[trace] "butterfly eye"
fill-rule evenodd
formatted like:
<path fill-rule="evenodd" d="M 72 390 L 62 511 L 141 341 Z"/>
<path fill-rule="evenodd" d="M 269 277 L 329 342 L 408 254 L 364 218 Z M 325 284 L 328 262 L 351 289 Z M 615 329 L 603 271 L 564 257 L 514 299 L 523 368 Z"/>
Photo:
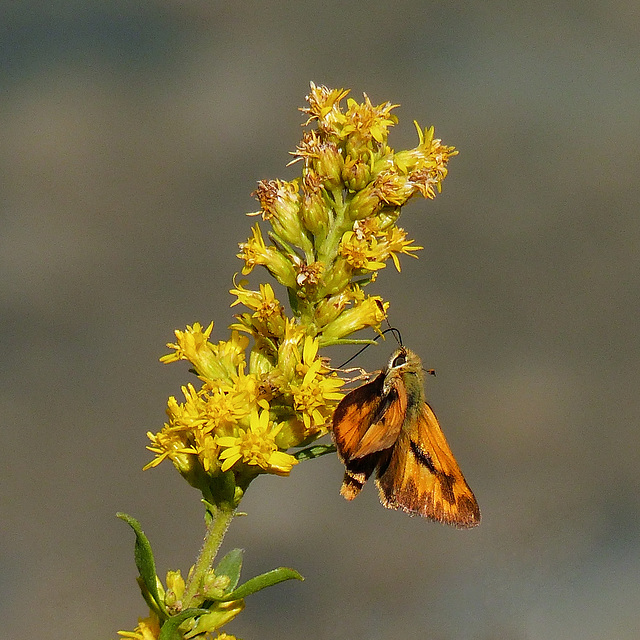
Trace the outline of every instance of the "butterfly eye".
<path fill-rule="evenodd" d="M 393 368 L 399 367 L 405 364 L 406 362 L 406 354 L 404 353 L 399 353 L 393 360 L 391 364 Z"/>

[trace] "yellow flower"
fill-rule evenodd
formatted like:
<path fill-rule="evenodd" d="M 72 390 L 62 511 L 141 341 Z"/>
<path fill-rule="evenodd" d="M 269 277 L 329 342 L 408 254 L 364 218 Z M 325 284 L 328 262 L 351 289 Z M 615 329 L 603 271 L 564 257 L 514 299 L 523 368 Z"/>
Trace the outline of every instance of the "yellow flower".
<path fill-rule="evenodd" d="M 342 99 L 348 95 L 349 90 L 339 89 L 331 90 L 322 85 L 318 87 L 312 81 L 310 84 L 310 91 L 306 98 L 310 107 L 299 109 L 304 113 L 309 114 L 309 118 L 304 125 L 310 124 L 314 120 L 318 120 L 318 129 L 333 133 L 336 125 L 345 120 L 339 104 Z"/>
<path fill-rule="evenodd" d="M 380 173 L 376 178 L 373 184 L 376 194 L 380 200 L 388 205 L 399 207 L 403 206 L 416 191 L 415 186 L 409 178 L 395 171 L 386 171 Z"/>
<path fill-rule="evenodd" d="M 144 469 L 155 467 L 168 457 L 181 472 L 189 472 L 191 465 L 190 457 L 195 451 L 190 435 L 194 430 L 199 428 L 206 420 L 204 415 L 203 404 L 193 385 L 182 386 L 182 390 L 186 400 L 184 404 L 179 404 L 173 396 L 169 397 L 167 411 L 169 418 L 169 423 L 165 423 L 163 430 L 155 434 L 148 431 L 147 435 L 151 442 L 147 449 L 155 453 L 157 457 L 147 464 Z"/>
<path fill-rule="evenodd" d="M 252 237 L 245 243 L 239 243 L 239 247 L 242 252 L 236 256 L 245 261 L 245 266 L 242 271 L 243 275 L 249 274 L 256 265 L 265 265 L 269 262 L 270 248 L 267 247 L 261 233 L 260 227 L 256 224 L 252 229 Z"/>
<path fill-rule="evenodd" d="M 175 330 L 177 343 L 167 343 L 168 347 L 175 349 L 175 353 L 163 356 L 160 360 L 164 363 L 169 363 L 181 360 L 187 360 L 191 362 L 198 374 L 211 380 L 223 379 L 230 380 L 239 367 L 243 366 L 245 355 L 245 351 L 248 345 L 248 338 L 233 331 L 230 341 L 221 341 L 217 344 L 212 344 L 209 340 L 213 327 L 213 321 L 204 331 L 199 323 L 187 327 L 185 331 Z"/>
<path fill-rule="evenodd" d="M 147 433 L 152 445 L 147 448 L 156 454 L 156 458 L 146 465 L 145 469 L 156 466 L 168 457 L 184 477 L 194 483 L 194 476 L 199 478 L 197 466 L 209 473 L 215 472 L 220 466 L 218 458 L 219 449 L 215 441 L 215 436 L 222 436 L 234 433 L 239 423 L 248 416 L 258 397 L 260 387 L 254 375 L 245 375 L 241 369 L 229 384 L 214 381 L 206 382 L 198 392 L 191 383 L 182 389 L 186 399 L 184 403 L 178 403 L 173 396 L 169 398 L 167 412 L 170 420 L 158 434 Z"/>
<path fill-rule="evenodd" d="M 297 461 L 293 456 L 279 450 L 275 442 L 275 438 L 279 430 L 279 426 L 274 427 L 269 415 L 268 404 L 266 409 L 263 405 L 261 412 L 254 408 L 249 416 L 249 429 L 238 429 L 238 436 L 225 436 L 216 438 L 216 443 L 222 450 L 219 457 L 222 462 L 221 471 L 227 471 L 240 461 L 247 466 L 259 467 L 256 471 L 262 471 L 279 475 L 288 475 Z"/>
<path fill-rule="evenodd" d="M 304 376 L 310 368 L 316 361 L 319 345 L 317 340 L 311 336 L 305 336 L 303 345 L 302 358 L 300 362 L 296 367 L 297 375 Z"/>
<path fill-rule="evenodd" d="M 243 288 L 247 281 L 242 281 L 229 291 L 238 298 L 230 305 L 242 304 L 255 312 L 250 317 L 252 321 L 248 322 L 249 316 L 237 316 L 242 323 L 241 328 L 245 331 L 249 331 L 256 337 L 261 336 L 281 336 L 284 329 L 284 309 L 276 297 L 270 284 L 260 284 L 260 291 L 254 291 Z"/>
<path fill-rule="evenodd" d="M 239 334 L 238 331 L 232 331 L 231 340 L 218 342 L 209 346 L 214 357 L 205 370 L 199 372 L 203 378 L 210 380 L 221 380 L 227 382 L 233 382 L 237 376 L 239 371 L 242 371 L 245 365 L 245 353 L 250 340 L 247 336 Z"/>
<path fill-rule="evenodd" d="M 354 307 L 345 310 L 334 320 L 327 325 L 319 338 L 320 346 L 325 346 L 345 342 L 347 336 L 367 327 L 372 327 L 378 330 L 380 323 L 384 320 L 389 302 L 383 302 L 380 296 L 368 296 L 361 301 L 355 303 Z"/>
<path fill-rule="evenodd" d="M 181 360 L 188 360 L 197 366 L 197 363 L 210 358 L 209 344 L 208 340 L 211 334 L 214 324 L 212 321 L 207 328 L 203 330 L 202 325 L 197 322 L 192 326 L 187 325 L 186 331 L 174 330 L 177 339 L 176 343 L 167 343 L 167 347 L 174 349 L 175 353 L 164 355 L 159 360 L 164 363 L 169 363 Z"/>
<path fill-rule="evenodd" d="M 399 260 L 396 254 L 401 253 L 416 258 L 418 257 L 412 253 L 424 248 L 420 246 L 409 246 L 415 241 L 406 239 L 406 232 L 399 227 L 393 226 L 389 231 L 384 234 L 383 238 L 379 244 L 380 254 L 380 258 L 384 260 L 391 257 L 398 272 L 401 271 Z"/>
<path fill-rule="evenodd" d="M 232 427 L 249 414 L 249 406 L 256 400 L 257 392 L 257 386 L 252 376 L 243 375 L 237 377 L 234 384 L 216 386 L 216 387 L 203 386 L 202 401 L 202 411 L 207 420 L 199 427 L 206 433 L 213 431 L 218 435 L 226 435 L 230 427 Z"/>
<path fill-rule="evenodd" d="M 415 193 L 420 193 L 424 198 L 433 199 L 436 194 L 435 188 L 439 192 L 441 188 L 441 184 L 448 172 L 447 166 L 449 159 L 458 153 L 454 147 L 442 145 L 441 139 L 434 139 L 434 127 L 425 128 L 424 133 L 418 124 L 414 121 L 419 137 L 419 145 L 413 149 L 399 152 L 394 155 L 394 163 L 398 170 L 409 178 Z"/>
<path fill-rule="evenodd" d="M 342 386 L 343 381 L 336 377 L 319 376 L 320 362 L 316 361 L 305 375 L 301 384 L 297 385 L 290 385 L 294 402 L 294 406 L 297 411 L 301 412 L 305 428 L 311 432 L 319 428 L 324 427 L 336 404 L 344 395 L 337 390 Z"/>
<path fill-rule="evenodd" d="M 328 370 L 317 356 L 319 344 L 318 340 L 307 336 L 304 343 L 302 360 L 296 368 L 298 374 L 303 376 L 300 383 L 290 385 L 294 403 L 294 408 L 301 413 L 305 428 L 309 435 L 323 427 L 338 402 L 344 395 L 338 391 L 345 382 L 333 374 L 327 376 Z"/>
<path fill-rule="evenodd" d="M 189 383 L 181 388 L 185 399 L 184 404 L 179 404 L 173 395 L 169 397 L 168 404 L 166 412 L 170 419 L 169 426 L 169 431 L 176 433 L 185 432 L 189 432 L 201 426 L 206 420 L 204 409 L 205 405 L 201 397 L 201 393 L 196 390 L 193 384 Z"/>
<path fill-rule="evenodd" d="M 352 231 L 348 231 L 343 236 L 340 245 L 340 255 L 344 257 L 349 265 L 355 270 L 367 270 L 371 271 L 381 269 L 385 267 L 385 263 L 379 260 L 380 254 L 375 236 L 365 237 L 360 237 Z"/>
<path fill-rule="evenodd" d="M 283 285 L 287 287 L 291 287 L 295 286 L 295 272 L 292 263 L 287 257 L 274 246 L 266 246 L 259 227 L 256 223 L 252 230 L 252 237 L 245 243 L 240 243 L 239 247 L 241 251 L 237 256 L 246 262 L 242 270 L 243 275 L 249 274 L 257 264 L 265 266 L 278 281 Z"/>
<path fill-rule="evenodd" d="M 342 237 L 340 244 L 340 254 L 356 272 L 365 269 L 369 271 L 374 271 L 378 269 L 384 269 L 385 265 L 381 259 L 386 253 L 378 247 L 378 241 L 376 237 L 372 235 L 368 237 L 359 236 L 354 231 L 347 231 Z"/>
<path fill-rule="evenodd" d="M 346 155 L 350 155 L 355 158 L 359 156 L 361 151 L 366 151 L 368 141 L 373 140 L 379 145 L 384 145 L 390 127 L 397 123 L 397 118 L 389 113 L 397 106 L 388 102 L 384 104 L 374 107 L 366 94 L 364 94 L 365 103 L 359 103 L 351 98 L 347 99 L 347 110 L 344 114 L 339 104 L 349 93 L 342 89 L 330 90 L 323 86 L 318 87 L 313 82 L 307 100 L 309 107 L 300 110 L 310 115 L 305 125 L 317 120 L 318 129 L 330 138 L 334 137 L 339 140 L 346 140 Z"/>
<path fill-rule="evenodd" d="M 212 474 L 219 469 L 220 465 L 218 456 L 219 452 L 219 448 L 215 441 L 215 437 L 209 433 L 205 433 L 201 431 L 196 431 L 193 435 L 195 444 L 194 448 L 198 456 L 198 460 L 202 467 L 205 473 Z"/>
<path fill-rule="evenodd" d="M 243 288 L 247 281 L 242 281 L 235 286 L 237 287 L 230 290 L 230 293 L 237 296 L 237 300 L 231 304 L 232 307 L 238 304 L 242 304 L 255 312 L 254 316 L 262 320 L 266 320 L 275 316 L 281 316 L 283 311 L 283 307 L 275 297 L 274 291 L 270 284 L 260 284 L 260 291 L 254 291 Z"/>
<path fill-rule="evenodd" d="M 118 631 L 118 634 L 124 638 L 127 638 L 131 640 L 158 640 L 160 633 L 160 626 L 158 617 L 151 610 L 148 618 L 139 618 L 137 627 L 132 632 L 124 631 Z"/>
<path fill-rule="evenodd" d="M 167 430 L 163 430 L 155 434 L 151 432 L 147 432 L 147 436 L 151 442 L 146 448 L 155 453 L 156 457 L 143 468 L 143 470 L 158 466 L 164 459 L 168 458 L 175 462 L 179 463 L 175 466 L 187 467 L 189 456 L 195 452 L 192 446 L 187 445 L 183 436 L 177 433 Z"/>
<path fill-rule="evenodd" d="M 304 132 L 302 141 L 292 154 L 297 158 L 291 164 L 303 158 L 305 162 L 305 172 L 303 172 L 303 185 L 307 191 L 309 184 L 308 175 L 313 176 L 314 185 L 323 186 L 329 190 L 341 187 L 341 177 L 344 160 L 338 146 L 335 142 L 325 139 L 314 130 Z"/>
<path fill-rule="evenodd" d="M 394 105 L 388 102 L 378 106 L 374 107 L 366 94 L 364 94 L 365 102 L 359 103 L 350 97 L 347 101 L 348 110 L 345 115 L 347 123 L 342 129 L 342 133 L 345 137 L 355 132 L 366 138 L 372 138 L 377 142 L 381 144 L 385 141 L 390 127 L 397 123 L 397 117 L 390 114 L 391 110 L 400 105 Z"/>

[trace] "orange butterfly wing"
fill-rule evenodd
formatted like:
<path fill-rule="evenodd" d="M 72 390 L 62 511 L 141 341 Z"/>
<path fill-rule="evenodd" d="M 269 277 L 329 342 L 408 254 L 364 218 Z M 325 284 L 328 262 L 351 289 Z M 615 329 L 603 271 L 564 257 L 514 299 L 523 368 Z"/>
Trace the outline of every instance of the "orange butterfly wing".
<path fill-rule="evenodd" d="M 478 525 L 480 521 L 480 512 L 477 502 L 462 473 L 452 453 L 431 407 L 425 402 L 416 420 L 411 424 L 407 424 L 400 434 L 386 465 L 381 463 L 378 472 L 378 484 L 381 501 L 386 507 L 399 509 L 461 528 L 468 528 Z"/>
<path fill-rule="evenodd" d="M 387 393 L 383 395 L 384 373 L 380 373 L 374 380 L 355 389 L 346 395 L 335 410 L 333 418 L 333 436 L 340 456 L 344 462 L 388 449 L 394 445 L 401 430 L 406 411 L 407 400 L 405 388 L 394 384 Z"/>
<path fill-rule="evenodd" d="M 385 395 L 384 390 L 385 375 L 383 371 L 374 380 L 355 389 L 346 395 L 335 410 L 333 418 L 333 437 L 338 453 L 346 468 L 341 494 L 350 500 L 356 497 L 371 474 L 382 461 L 386 461 L 401 431 L 406 409 L 407 398 L 405 388 L 394 385 Z"/>

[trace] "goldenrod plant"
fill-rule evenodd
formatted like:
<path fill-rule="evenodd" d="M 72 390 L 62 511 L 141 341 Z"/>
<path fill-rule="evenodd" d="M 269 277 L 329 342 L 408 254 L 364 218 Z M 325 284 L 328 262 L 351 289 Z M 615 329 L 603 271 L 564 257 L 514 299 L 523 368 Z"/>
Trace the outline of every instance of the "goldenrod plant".
<path fill-rule="evenodd" d="M 327 434 L 344 381 L 318 350 L 338 344 L 367 344 L 372 339 L 353 336 L 366 328 L 379 332 L 390 303 L 364 291 L 390 260 L 400 272 L 400 254 L 414 256 L 418 248 L 397 223 L 402 207 L 415 196 L 433 199 L 447 173 L 448 159 L 458 152 L 434 138 L 433 128 L 422 129 L 416 124 L 419 141 L 414 149 L 396 152 L 387 145 L 388 130 L 397 123 L 393 103 L 374 106 L 365 94 L 363 103 L 347 97 L 348 91 L 311 84 L 307 99 L 305 130 L 292 162 L 300 162 L 301 176 L 290 181 L 261 180 L 255 193 L 261 210 L 247 215 L 260 217 L 247 241 L 239 244 L 243 277 L 259 266 L 270 279 L 254 289 L 237 274 L 233 280 L 231 307 L 242 305 L 246 310 L 236 316 L 225 339 L 212 340 L 214 325 L 197 323 L 175 332 L 175 342 L 167 344 L 172 352 L 160 359 L 165 363 L 187 360 L 195 377 L 182 387 L 183 399 L 168 398 L 167 421 L 158 433 L 148 433 L 153 458 L 145 469 L 170 461 L 186 481 L 201 493 L 205 513 L 206 535 L 200 554 L 184 578 L 179 570 L 167 572 L 164 584 L 157 574 L 150 544 L 135 518 L 118 513 L 135 531 L 135 558 L 139 573 L 138 583 L 151 613 L 132 631 L 120 631 L 121 637 L 139 640 L 234 639 L 219 630 L 243 610 L 246 598 L 256 591 L 287 579 L 303 579 L 295 570 L 282 567 L 240 583 L 242 550 L 234 549 L 216 561 L 220 545 L 250 484 L 263 473 L 288 477 L 297 464 L 334 451 L 333 445 L 314 442 Z M 276 290 L 286 296 L 287 308 L 276 295 Z"/>

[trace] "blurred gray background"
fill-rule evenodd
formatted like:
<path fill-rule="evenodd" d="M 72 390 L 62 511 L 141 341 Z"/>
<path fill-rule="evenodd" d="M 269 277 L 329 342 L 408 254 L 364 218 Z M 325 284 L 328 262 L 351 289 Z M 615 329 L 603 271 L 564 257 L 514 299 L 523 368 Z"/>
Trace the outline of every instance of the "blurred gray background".
<path fill-rule="evenodd" d="M 12 2 L 0 7 L 0 143 L 1 541 L 0 618 L 6 639 L 111 638 L 147 613 L 135 582 L 132 532 L 113 515 L 120 509 L 139 518 L 155 549 L 158 568 L 188 568 L 199 550 L 204 526 L 198 496 L 168 465 L 144 473 L 146 432 L 162 427 L 166 398 L 189 379 L 186 366 L 157 363 L 176 327 L 215 320 L 222 338 L 231 319 L 231 277 L 240 267 L 236 245 L 248 236 L 251 222 L 243 213 L 259 208 L 250 195 L 260 178 L 294 178 L 300 166 L 285 167 L 301 135 L 301 113 L 309 80 L 402 105 L 389 143 L 398 150 L 416 145 L 413 118 L 461 151 L 436 202 L 416 201 L 405 209 L 401 223 L 424 249 L 419 260 L 404 259 L 401 277 L 390 267 L 370 290 L 391 299 L 391 320 L 437 375 L 426 390 L 483 512 L 483 524 L 474 531 L 459 531 L 383 509 L 372 485 L 350 505 L 337 495 L 343 470 L 333 456 L 299 466 L 289 479 L 264 478 L 254 484 L 242 505 L 249 515 L 233 524 L 224 546 L 246 548 L 245 578 L 280 565 L 296 567 L 307 581 L 284 584 L 248 598 L 246 611 L 226 630 L 248 640 L 315 638 L 468 640 L 633 639 L 640 637 L 639 284 L 640 12 L 635 1 L 507 2 L 166 2 Z M 360 366 L 379 368 L 393 347 L 387 343 L 362 355 Z M 329 353 L 339 359 L 350 349 Z"/>

